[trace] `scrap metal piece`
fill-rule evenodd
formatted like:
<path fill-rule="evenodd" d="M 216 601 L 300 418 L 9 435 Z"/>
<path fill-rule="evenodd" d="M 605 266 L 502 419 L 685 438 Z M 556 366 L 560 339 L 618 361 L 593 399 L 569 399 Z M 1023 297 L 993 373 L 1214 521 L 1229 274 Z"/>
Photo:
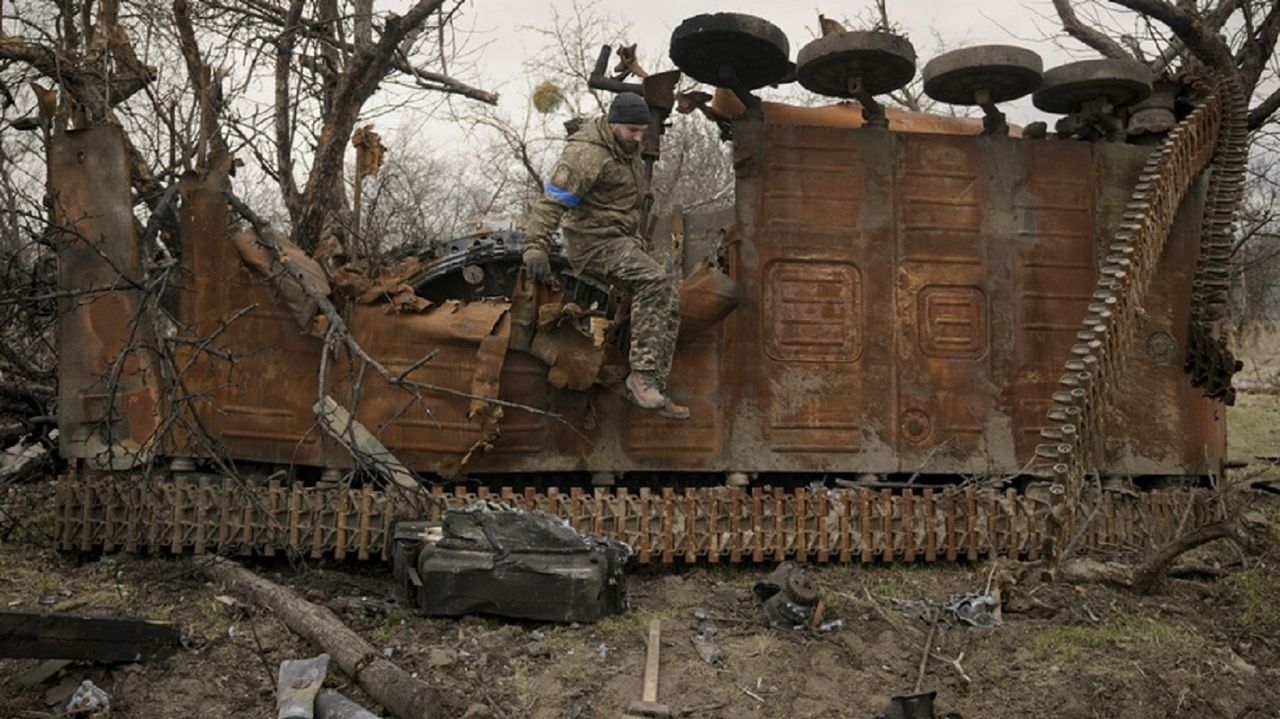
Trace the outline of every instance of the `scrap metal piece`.
<path fill-rule="evenodd" d="M 325 652 L 318 656 L 310 659 L 282 661 L 278 670 L 277 703 L 277 719 L 313 719 L 316 715 L 314 703 L 325 677 L 330 656 Z"/>
<path fill-rule="evenodd" d="M 878 715 L 877 719 L 934 719 L 934 700 L 936 696 L 936 690 L 917 694 L 894 696 L 884 710 Z"/>
<path fill-rule="evenodd" d="M 110 716 L 111 707 L 109 693 L 96 686 L 91 680 L 85 679 L 70 697 L 62 712 L 63 716 L 84 719 L 105 719 Z"/>
<path fill-rule="evenodd" d="M 770 626 L 776 628 L 800 628 L 810 625 L 820 602 L 817 586 L 794 562 L 781 562 L 775 570 L 753 587 L 753 592 L 762 602 L 763 611 Z"/>
<path fill-rule="evenodd" d="M 623 566 L 632 553 L 625 543 L 577 533 L 565 521 L 540 511 L 527 512 L 479 502 L 466 508 L 445 511 L 442 538 L 433 544 L 424 544 L 417 550 L 416 577 L 397 576 L 397 585 L 416 587 L 418 608 L 430 616 L 455 616 L 477 613 L 559 622 L 594 622 L 605 616 L 624 612 L 628 606 Z M 405 572 L 408 562 L 396 562 L 396 569 Z M 402 550 L 411 553 L 412 546 Z"/>
<path fill-rule="evenodd" d="M 148 463 L 161 421 L 160 363 L 149 348 L 157 346 L 144 297 L 145 274 L 131 208 L 129 173 L 122 129 L 104 124 L 89 129 L 55 133 L 50 138 L 48 170 L 49 204 L 56 233 L 59 288 L 70 294 L 58 300 L 58 415 L 60 453 L 63 458 L 88 460 L 99 468 L 123 470 Z"/>
<path fill-rule="evenodd" d="M 762 18 L 738 13 L 700 14 L 685 20 L 673 32 L 670 42 L 670 59 L 686 74 L 700 82 L 736 90 L 740 87 L 748 91 L 780 82 L 793 69 L 789 59 L 789 42 L 781 29 Z"/>
<path fill-rule="evenodd" d="M 1132 60 L 1114 59 L 1100 59 L 1076 62 L 1056 67 L 1044 73 L 1042 86 L 1033 94 L 1033 104 L 1042 111 L 1063 114 L 1078 112 L 1087 102 L 1102 99 L 1117 109 L 1127 107 L 1148 97 L 1153 89 L 1151 71 L 1143 64 Z"/>
<path fill-rule="evenodd" d="M 957 621 L 974 626 L 991 627 L 1001 626 L 1003 622 L 996 614 L 1000 607 L 999 601 L 994 595 L 987 593 L 969 593 L 950 597 L 944 608 L 952 614 Z"/>

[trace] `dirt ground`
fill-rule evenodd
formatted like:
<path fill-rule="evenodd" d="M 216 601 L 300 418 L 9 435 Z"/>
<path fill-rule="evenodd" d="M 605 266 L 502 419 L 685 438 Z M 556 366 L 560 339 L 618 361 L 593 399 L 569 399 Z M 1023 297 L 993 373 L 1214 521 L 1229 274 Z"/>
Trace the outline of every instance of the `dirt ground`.
<path fill-rule="evenodd" d="M 1280 716 L 1280 551 L 1248 556 L 1221 542 L 1184 557 L 1188 571 L 1157 596 L 1144 597 L 1100 585 L 1027 587 L 1009 595 L 1003 626 L 982 628 L 952 623 L 939 630 L 920 674 L 928 626 L 902 611 L 907 601 L 945 602 L 952 594 L 984 590 L 991 564 L 835 566 L 809 568 L 840 627 L 824 634 L 767 629 L 750 588 L 771 566 L 641 568 L 629 576 L 632 611 L 593 626 L 564 626 L 481 619 L 426 619 L 390 602 L 389 567 L 378 563 L 252 562 L 247 566 L 334 609 L 349 625 L 400 665 L 443 690 L 446 718 L 615 719 L 640 692 L 646 630 L 650 618 L 664 619 L 660 697 L 678 716 L 732 719 L 766 717 L 871 719 L 894 694 L 936 689 L 939 718 L 953 711 L 966 719 L 1210 717 L 1238 719 Z M 125 615 L 174 621 L 183 628 L 189 647 L 160 662 L 120 666 L 77 663 L 37 686 L 16 689 L 9 682 L 40 663 L 34 660 L 0 660 L 0 719 L 50 717 L 80 681 L 89 678 L 112 695 L 113 718 L 274 717 L 275 670 L 281 660 L 319 654 L 272 616 L 203 577 L 199 560 L 133 556 L 73 557 L 52 551 L 52 487 L 38 482 L 0 490 L 7 513 L 20 519 L 0 544 L 0 608 Z M 1232 458 L 1251 462 L 1229 478 L 1234 487 L 1265 477 L 1280 478 L 1280 470 L 1255 458 L 1280 454 L 1280 397 L 1247 395 L 1231 411 Z M 714 621 L 723 658 L 716 666 L 702 662 L 691 643 L 700 623 L 694 613 Z M 1280 496 L 1247 491 L 1250 505 L 1280 527 Z M 326 683 L 369 705 L 371 701 L 333 667 Z M 1246 369 L 1257 376 L 1275 371 L 1266 360 Z M 1255 355 L 1274 362 L 1280 354 L 1264 348 Z"/>
<path fill-rule="evenodd" d="M 334 609 L 348 624 L 400 665 L 444 690 L 447 717 L 561 719 L 615 717 L 639 694 L 647 623 L 654 616 L 665 620 L 660 699 L 685 717 L 845 717 L 871 719 L 893 694 L 910 693 L 917 681 L 928 625 L 902 612 L 902 600 L 944 601 L 952 594 L 983 590 L 991 565 L 814 567 L 810 569 L 840 627 L 825 634 L 768 629 L 750 590 L 768 567 L 684 567 L 640 570 L 630 576 L 633 610 L 593 626 L 562 626 L 471 618 L 460 620 L 425 619 L 392 604 L 386 567 L 378 564 L 253 562 L 254 569 Z M 1002 718 L 1280 717 L 1280 583 L 1273 556 L 1245 558 L 1227 546 L 1201 551 L 1196 579 L 1174 581 L 1162 596 L 1142 597 L 1100 586 L 1044 586 L 1022 593 L 1021 612 L 1005 612 L 1003 627 L 980 628 L 953 623 L 937 632 L 921 684 L 938 692 L 939 717 L 955 711 L 967 719 Z M 192 647 L 156 663 L 109 667 L 75 663 L 38 687 L 0 687 L 0 718 L 54 717 L 55 705 L 88 677 L 112 695 L 113 717 L 274 717 L 274 672 L 280 661 L 319 653 L 273 617 L 204 578 L 199 560 L 124 556 L 77 558 L 52 552 L 47 534 L 48 486 L 30 485 L 17 489 L 32 510 L 14 537 L 0 545 L 0 608 L 128 615 L 178 622 Z M 699 626 L 695 613 L 711 616 L 724 657 L 715 667 L 702 662 L 690 641 Z M 40 662 L 0 659 L 0 683 L 6 683 Z M 328 685 L 368 701 L 341 673 L 331 670 Z"/>

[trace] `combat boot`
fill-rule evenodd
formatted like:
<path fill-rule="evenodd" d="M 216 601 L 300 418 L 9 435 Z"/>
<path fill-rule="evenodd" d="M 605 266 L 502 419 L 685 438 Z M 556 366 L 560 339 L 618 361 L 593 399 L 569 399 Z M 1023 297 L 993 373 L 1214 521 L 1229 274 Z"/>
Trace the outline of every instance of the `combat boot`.
<path fill-rule="evenodd" d="M 669 401 L 662 393 L 651 374 L 644 372 L 632 371 L 625 380 L 625 386 L 630 400 L 637 405 L 645 409 L 656 410 L 663 409 Z"/>
<path fill-rule="evenodd" d="M 657 409 L 658 414 L 663 417 L 675 420 L 687 420 L 690 415 L 690 411 L 687 407 L 675 404 L 670 398 L 665 398 L 665 402 L 663 406 Z"/>

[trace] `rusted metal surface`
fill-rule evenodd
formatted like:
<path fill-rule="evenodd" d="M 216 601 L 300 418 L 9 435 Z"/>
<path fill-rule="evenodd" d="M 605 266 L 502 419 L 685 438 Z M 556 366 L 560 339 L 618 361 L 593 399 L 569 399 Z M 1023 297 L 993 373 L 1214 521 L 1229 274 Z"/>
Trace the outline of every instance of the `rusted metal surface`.
<path fill-rule="evenodd" d="M 757 562 L 790 559 L 815 562 L 932 561 L 974 560 L 999 556 L 1039 559 L 1048 505 L 1026 494 L 971 488 L 927 489 L 897 493 L 867 489 L 790 490 L 760 486 L 750 490 L 706 488 L 656 492 L 511 489 L 469 491 L 435 488 L 431 520 L 438 521 L 444 508 L 465 506 L 479 499 L 498 500 L 523 509 L 539 509 L 564 518 L 574 529 L 628 542 L 642 563 L 670 563 L 678 561 Z M 101 478 L 59 482 L 56 542 L 65 551 L 142 551 L 184 553 L 267 554 L 294 552 L 313 557 L 387 558 L 393 521 L 412 515 L 415 509 L 370 488 L 328 490 L 274 482 L 254 485 L 208 476 L 148 482 Z M 1207 490 L 1159 490 L 1146 493 L 1104 492 L 1096 517 L 1081 534 L 1080 549 L 1139 550 L 1162 546 L 1181 533 L 1218 519 L 1219 506 Z M 1058 540 L 1076 536 L 1076 524 L 1059 525 Z M 1091 494 L 1085 498 L 1093 507 L 1099 495 Z"/>
<path fill-rule="evenodd" d="M 293 313 L 269 278 L 247 267 L 229 234 L 226 165 L 181 179 L 182 272 L 173 389 L 163 400 L 153 365 L 138 351 L 140 293 L 114 288 L 68 305 L 60 328 L 64 454 L 91 470 L 111 443 L 145 457 L 163 419 L 178 419 L 162 454 L 243 462 L 264 476 L 282 468 L 350 468 L 354 459 L 318 425 L 313 407 L 327 395 L 342 405 L 405 466 L 427 477 L 466 478 L 468 488 L 524 483 L 518 490 L 436 493 L 438 508 L 493 497 L 563 515 L 574 527 L 630 542 L 644 561 L 931 561 L 990 556 L 1035 557 L 1076 534 L 1079 510 L 1049 522 L 1052 495 L 990 488 L 1032 471 L 1046 416 L 1109 252 L 1157 155 L 1145 147 L 965 134 L 953 123 L 902 132 L 850 126 L 856 108 L 782 112 L 768 107 L 733 124 L 736 209 L 719 233 L 688 217 L 672 226 L 671 266 L 686 268 L 683 326 L 669 391 L 693 416 L 680 424 L 630 405 L 609 385 L 626 371 L 610 299 L 569 304 L 583 295 L 516 283 L 507 297 L 429 300 L 398 280 L 392 304 L 339 303 L 353 338 L 393 374 L 417 383 L 413 392 L 387 382 L 343 349 L 326 355 L 306 306 Z M 58 543 L 67 550 L 277 553 L 294 550 L 318 556 L 385 557 L 391 524 L 423 506 L 374 491 L 232 481 L 205 475 L 110 477 L 88 471 L 59 485 Z M 1219 475 L 1225 450 L 1224 408 L 1188 383 L 1181 361 L 1196 322 L 1191 301 L 1207 194 L 1196 167 L 1158 247 L 1158 277 L 1141 300 L 1125 362 L 1115 365 L 1109 404 L 1094 422 L 1099 470 L 1108 488 L 1133 477 L 1139 485 Z M 127 188 L 118 134 L 59 135 L 49 161 L 65 237 L 60 254 L 65 289 L 142 277 L 127 195 L 94 192 L 99 187 Z M 1080 546 L 1146 548 L 1214 518 L 1209 493 L 1197 491 L 1105 492 L 1076 481 L 1073 510 L 1101 505 Z M 562 472 L 636 474 L 667 486 L 609 491 L 552 490 Z M 814 482 L 866 473 L 894 489 L 802 489 Z M 759 476 L 752 490 L 713 488 L 727 471 Z M 932 486 L 961 474 L 982 479 L 962 487 L 925 489 L 901 480 L 908 475 Z M 102 377 L 111 375 L 123 390 L 109 409 Z M 463 264 L 489 282 L 505 274 Z M 535 409 L 493 405 L 493 398 Z"/>
<path fill-rule="evenodd" d="M 190 172 L 180 180 L 184 291 L 179 305 L 180 338 L 178 362 L 182 380 L 177 411 L 189 412 L 197 427 L 233 459 L 284 464 L 325 466 L 328 454 L 339 454 L 315 422 L 312 407 L 319 398 L 318 379 L 321 339 L 301 333 L 286 303 L 275 294 L 268 281 L 244 264 L 228 234 L 229 214 L 222 194 L 229 182 L 224 170 L 215 166 L 202 174 Z M 181 438 L 177 454 L 208 456 L 213 449 L 189 435 Z"/>
<path fill-rule="evenodd" d="M 545 297 L 474 303 L 416 313 L 388 313 L 383 306 L 356 305 L 347 318 L 359 343 L 394 372 L 408 368 L 434 349 L 438 354 L 409 374 L 417 381 L 469 394 L 477 388 L 479 366 L 497 372 L 497 397 L 560 413 L 562 420 L 506 408 L 489 451 L 468 455 L 489 433 L 468 398 L 425 392 L 420 403 L 407 394 L 336 358 L 328 371 L 328 394 L 355 407 L 357 416 L 411 469 L 430 473 L 630 470 L 1018 475 L 1032 462 L 1048 403 L 1090 297 L 1102 252 L 1150 150 L 1135 146 L 949 134 L 903 133 L 768 121 L 745 118 L 735 125 L 736 218 L 721 241 L 738 305 L 721 320 L 681 342 L 670 382 L 673 395 L 693 408 L 691 421 L 678 425 L 630 406 L 608 389 L 573 390 L 544 362 L 554 355 L 537 344 Z M 313 426 L 320 341 L 301 334 L 266 285 L 243 267 L 223 232 L 219 179 L 189 177 L 183 193 L 191 292 L 184 296 L 184 321 L 193 337 L 217 334 L 211 346 L 237 359 L 196 358 L 188 384 L 203 422 L 234 458 L 284 464 L 348 467 L 351 461 Z M 1187 284 L 1196 253 L 1202 190 L 1194 189 L 1172 228 L 1159 284 L 1145 308 L 1140 348 L 1119 387 L 1103 466 L 1117 474 L 1204 476 L 1220 465 L 1225 427 L 1218 408 L 1189 387 L 1179 364 L 1189 310 Z M 512 325 L 508 352 L 486 358 L 485 345 L 506 312 Z"/>
<path fill-rule="evenodd" d="M 96 466 L 124 469 L 146 462 L 154 450 L 162 411 L 151 315 L 143 311 L 142 266 L 129 189 L 129 172 L 120 128 L 104 125 L 90 129 L 55 133 L 51 138 L 48 165 L 51 208 L 57 234 L 59 285 L 62 290 L 82 293 L 60 300 L 58 325 L 60 450 L 63 457 L 86 460 Z"/>

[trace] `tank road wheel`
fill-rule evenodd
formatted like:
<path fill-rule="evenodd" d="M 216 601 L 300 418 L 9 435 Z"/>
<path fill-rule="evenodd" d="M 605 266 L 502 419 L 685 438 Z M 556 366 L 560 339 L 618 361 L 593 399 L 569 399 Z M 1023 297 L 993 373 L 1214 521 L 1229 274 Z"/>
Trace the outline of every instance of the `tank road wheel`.
<path fill-rule="evenodd" d="M 924 92 L 932 99 L 953 105 L 980 106 L 985 110 L 984 129 L 989 134 L 1007 134 L 1008 128 L 1004 115 L 995 107 L 996 103 L 1011 101 L 1026 96 L 1041 86 L 1043 63 L 1038 53 L 1014 46 L 990 45 L 959 49 L 934 58 L 927 63 L 922 73 Z"/>
<path fill-rule="evenodd" d="M 789 599 L 798 604 L 809 606 L 815 605 L 818 601 L 820 594 L 817 585 L 805 574 L 797 570 L 787 575 L 784 590 Z"/>
<path fill-rule="evenodd" d="M 875 31 L 856 31 L 831 34 L 814 40 L 801 49 L 797 59 L 797 79 L 807 89 L 824 96 L 857 99 L 863 106 L 864 119 L 870 126 L 887 127 L 882 108 L 874 99 L 875 95 L 889 93 L 904 87 L 914 77 L 916 56 L 913 46 L 906 38 L 891 33 Z"/>
<path fill-rule="evenodd" d="M 1090 140 L 1104 138 L 1110 141 L 1123 141 L 1125 137 L 1124 123 L 1116 111 L 1133 105 L 1147 98 L 1152 92 L 1152 72 L 1143 64 L 1133 60 L 1103 59 L 1072 63 L 1054 68 L 1045 73 L 1042 86 L 1033 96 L 1033 104 L 1043 111 L 1068 115 L 1056 124 L 1059 136 Z"/>
<path fill-rule="evenodd" d="M 701 14 L 687 19 L 676 28 L 671 37 L 669 55 L 678 68 L 687 75 L 701 82 L 730 89 L 748 106 L 756 105 L 759 101 L 750 96 L 750 91 L 782 81 L 794 69 L 789 57 L 789 42 L 781 29 L 759 17 L 735 13 Z"/>
<path fill-rule="evenodd" d="M 1101 59 L 1076 62 L 1054 68 L 1045 73 L 1041 87 L 1033 96 L 1033 104 L 1042 111 L 1060 114 L 1080 112 L 1091 101 L 1104 100 L 1114 108 L 1125 108 L 1147 98 L 1153 89 L 1151 71 L 1143 64 L 1135 61 L 1118 59 Z"/>

